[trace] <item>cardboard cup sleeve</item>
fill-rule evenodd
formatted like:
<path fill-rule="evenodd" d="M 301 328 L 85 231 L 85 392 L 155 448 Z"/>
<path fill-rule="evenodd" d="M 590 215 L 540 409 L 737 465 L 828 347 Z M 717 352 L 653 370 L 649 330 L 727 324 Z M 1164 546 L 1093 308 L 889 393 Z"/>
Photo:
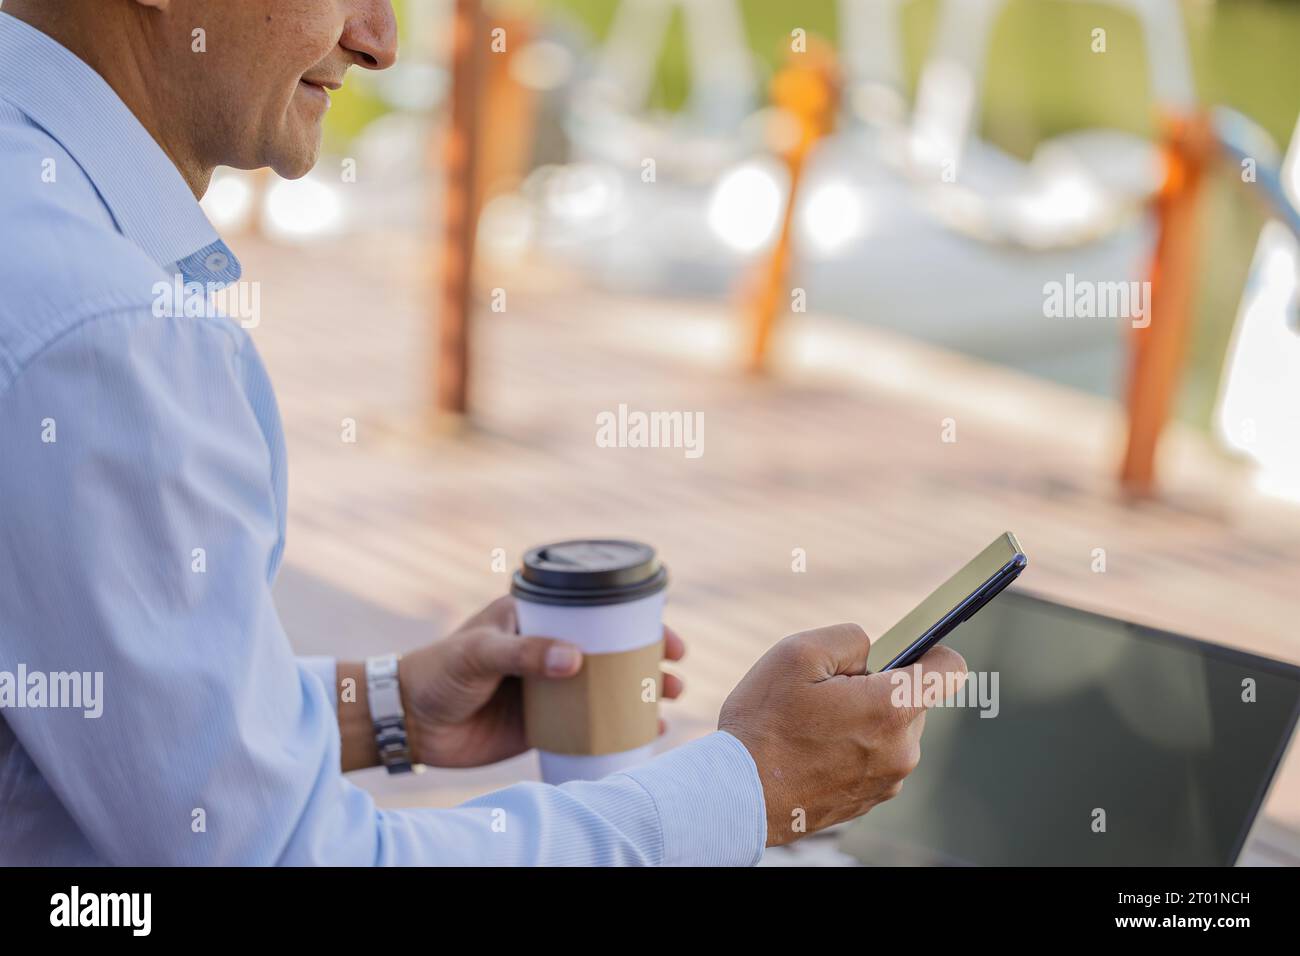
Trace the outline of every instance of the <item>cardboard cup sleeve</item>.
<path fill-rule="evenodd" d="M 662 689 L 663 640 L 619 653 L 585 653 L 581 670 L 574 677 L 554 679 L 528 678 L 524 680 L 524 718 L 529 745 L 548 752 L 569 755 L 600 755 L 624 752 L 653 743 L 658 735 L 658 702 Z"/>

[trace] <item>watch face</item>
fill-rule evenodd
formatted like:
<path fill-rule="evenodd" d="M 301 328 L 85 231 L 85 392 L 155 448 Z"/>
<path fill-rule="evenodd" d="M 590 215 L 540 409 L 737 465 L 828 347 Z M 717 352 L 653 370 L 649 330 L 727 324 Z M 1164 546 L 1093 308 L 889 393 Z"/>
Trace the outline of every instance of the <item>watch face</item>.
<path fill-rule="evenodd" d="M 387 679 L 393 679 L 397 678 L 399 656 L 395 654 L 390 654 L 368 658 L 366 662 L 366 674 L 368 680 Z"/>

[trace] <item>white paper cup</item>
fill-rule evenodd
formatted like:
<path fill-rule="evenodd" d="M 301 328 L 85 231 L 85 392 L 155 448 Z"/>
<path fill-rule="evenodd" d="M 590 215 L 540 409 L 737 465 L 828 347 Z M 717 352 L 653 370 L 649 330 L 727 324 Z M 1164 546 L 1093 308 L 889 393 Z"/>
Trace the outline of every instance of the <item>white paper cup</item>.
<path fill-rule="evenodd" d="M 663 636 L 662 613 L 666 597 L 667 572 L 649 546 L 628 540 L 567 541 L 528 551 L 513 585 L 520 634 L 558 638 L 572 643 L 586 654 L 610 654 L 635 650 L 658 644 Z M 614 753 L 570 754 L 538 750 L 542 780 L 556 784 L 572 780 L 593 780 L 643 763 L 653 755 L 654 741 Z"/>

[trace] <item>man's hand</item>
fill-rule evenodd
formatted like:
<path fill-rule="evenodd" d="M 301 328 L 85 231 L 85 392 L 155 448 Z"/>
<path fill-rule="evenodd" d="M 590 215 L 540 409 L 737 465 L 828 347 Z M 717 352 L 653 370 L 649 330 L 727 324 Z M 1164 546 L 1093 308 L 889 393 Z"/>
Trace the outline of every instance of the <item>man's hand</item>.
<path fill-rule="evenodd" d="M 721 709 L 718 728 L 738 738 L 752 754 L 763 786 L 767 812 L 769 846 L 792 842 L 801 836 L 860 815 L 900 792 L 904 778 L 918 765 L 925 713 L 921 706 L 896 707 L 890 698 L 894 687 L 890 674 L 864 674 L 871 641 L 859 626 L 843 623 L 789 636 L 768 651 L 733 690 Z M 966 662 L 953 650 L 940 644 L 928 652 L 912 669 L 942 672 L 953 680 L 966 676 Z M 800 819 L 807 830 L 793 826 Z"/>
<path fill-rule="evenodd" d="M 484 765 L 514 756 L 527 750 L 523 720 L 521 676 L 559 678 L 575 676 L 582 664 L 582 655 L 574 645 L 547 637 L 518 635 L 513 597 L 501 597 L 444 639 L 401 658 L 398 675 L 414 761 L 432 766 L 465 767 Z M 665 627 L 665 658 L 676 661 L 686 653 L 680 637 Z M 677 698 L 684 688 L 676 675 L 664 674 L 663 698 Z"/>

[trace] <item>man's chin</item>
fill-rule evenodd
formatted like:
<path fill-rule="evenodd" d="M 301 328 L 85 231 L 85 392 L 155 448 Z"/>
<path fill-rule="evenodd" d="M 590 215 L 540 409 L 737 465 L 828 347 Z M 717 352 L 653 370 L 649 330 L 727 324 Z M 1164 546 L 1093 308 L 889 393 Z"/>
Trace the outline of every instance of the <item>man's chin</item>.
<path fill-rule="evenodd" d="M 280 161 L 274 162 L 270 164 L 272 170 L 280 177 L 287 180 L 296 180 L 304 177 L 315 167 L 319 152 L 308 158 Z"/>
<path fill-rule="evenodd" d="M 304 177 L 314 168 L 320 156 L 322 144 L 322 134 L 319 128 L 313 140 L 297 143 L 290 147 L 277 151 L 268 164 L 274 172 L 283 179 L 294 180 Z"/>

